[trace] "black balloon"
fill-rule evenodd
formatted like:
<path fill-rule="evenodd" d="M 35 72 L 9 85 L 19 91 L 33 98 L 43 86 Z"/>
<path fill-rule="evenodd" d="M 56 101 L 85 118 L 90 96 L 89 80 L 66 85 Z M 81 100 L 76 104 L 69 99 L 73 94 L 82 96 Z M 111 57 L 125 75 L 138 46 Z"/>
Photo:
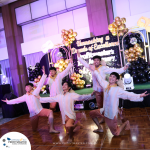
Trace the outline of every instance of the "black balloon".
<path fill-rule="evenodd" d="M 138 73 L 138 77 L 141 79 L 146 77 L 145 76 L 143 72 L 139 72 L 141 73 Z"/>
<path fill-rule="evenodd" d="M 137 74 L 133 74 L 132 76 L 134 80 L 134 81 L 138 79 L 138 75 Z"/>
<path fill-rule="evenodd" d="M 135 83 L 140 83 L 140 79 L 139 78 L 135 80 Z"/>
<path fill-rule="evenodd" d="M 150 81 L 150 74 L 147 75 L 147 80 Z"/>
<path fill-rule="evenodd" d="M 137 74 L 143 72 L 140 70 L 136 70 L 137 72 Z"/>
<path fill-rule="evenodd" d="M 144 70 L 145 75 L 147 75 L 149 72 L 149 70 L 147 69 Z"/>
<path fill-rule="evenodd" d="M 40 65 L 40 63 L 36 63 L 36 65 L 34 66 L 39 67 Z"/>
<path fill-rule="evenodd" d="M 141 65 L 140 64 L 139 69 L 144 70 L 145 68 L 145 66 L 143 65 Z"/>
<path fill-rule="evenodd" d="M 132 66 L 132 70 L 136 70 L 136 66 Z"/>
<path fill-rule="evenodd" d="M 139 69 L 139 65 L 136 65 L 136 69 L 138 70 Z"/>
<path fill-rule="evenodd" d="M 134 69 L 131 73 L 132 75 L 137 73 L 136 69 L 135 71 Z"/>
<path fill-rule="evenodd" d="M 142 83 L 146 83 L 148 81 L 146 80 L 148 79 L 144 78 L 140 80 Z"/>
<path fill-rule="evenodd" d="M 137 60 L 136 63 L 138 66 L 140 64 L 140 60 Z"/>

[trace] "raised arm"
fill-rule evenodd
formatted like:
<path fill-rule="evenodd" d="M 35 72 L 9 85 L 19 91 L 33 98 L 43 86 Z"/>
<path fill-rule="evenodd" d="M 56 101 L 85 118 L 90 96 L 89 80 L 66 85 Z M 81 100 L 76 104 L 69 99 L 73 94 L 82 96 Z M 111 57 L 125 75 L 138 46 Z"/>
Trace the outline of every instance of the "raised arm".
<path fill-rule="evenodd" d="M 80 95 L 76 93 L 72 93 L 71 97 L 72 97 L 74 101 L 85 101 L 90 100 L 95 98 L 95 95 L 91 94 L 85 95 Z"/>
<path fill-rule="evenodd" d="M 108 85 L 109 83 L 101 77 L 100 73 L 97 73 L 99 72 L 95 70 L 94 73 L 95 77 L 96 75 L 97 80 L 101 86 L 105 89 Z"/>
<path fill-rule="evenodd" d="M 118 72 L 116 73 L 121 74 L 126 70 L 125 67 L 120 68 L 118 69 L 114 68 L 110 68 L 106 66 L 102 67 L 104 68 L 103 71 L 105 74 L 111 74 L 113 72 Z"/>
<path fill-rule="evenodd" d="M 69 71 L 73 66 L 73 62 L 70 62 L 68 66 L 63 72 L 62 72 L 58 74 L 60 75 L 62 79 L 66 76 L 68 75 Z"/>
<path fill-rule="evenodd" d="M 43 103 L 47 103 L 58 102 L 58 97 L 59 95 L 52 97 L 40 97 L 40 102 Z"/>
<path fill-rule="evenodd" d="M 45 73 L 45 68 L 43 66 L 42 72 L 43 70 L 43 74 L 41 79 L 40 82 L 39 82 L 37 87 L 33 92 L 34 95 L 38 95 L 40 92 L 40 91 L 44 84 L 47 76 Z"/>
<path fill-rule="evenodd" d="M 5 102 L 10 105 L 13 104 L 18 104 L 26 101 L 25 96 L 26 95 L 24 95 L 20 97 L 12 100 L 6 100 L 8 99 L 4 100 L 1 101 Z"/>
<path fill-rule="evenodd" d="M 118 92 L 118 94 L 119 98 L 126 99 L 132 101 L 143 101 L 143 97 L 150 95 L 145 93 L 147 92 L 145 92 L 141 94 L 136 94 L 132 92 L 130 92 L 124 91 L 121 87 Z"/>

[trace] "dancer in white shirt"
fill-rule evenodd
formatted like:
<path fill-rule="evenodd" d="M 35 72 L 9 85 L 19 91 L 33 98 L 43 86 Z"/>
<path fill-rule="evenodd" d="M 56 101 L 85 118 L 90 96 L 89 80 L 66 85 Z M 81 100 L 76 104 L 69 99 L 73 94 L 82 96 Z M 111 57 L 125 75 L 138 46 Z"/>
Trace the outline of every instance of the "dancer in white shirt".
<path fill-rule="evenodd" d="M 109 82 L 108 82 L 101 77 L 100 73 L 97 72 L 93 66 L 90 66 L 90 68 L 94 71 L 94 75 L 96 76 L 98 81 L 102 86 L 104 90 L 104 103 L 103 108 L 91 111 L 90 114 L 91 117 L 95 123 L 98 127 L 98 129 L 93 131 L 96 132 L 103 132 L 103 129 L 102 129 L 98 120 L 98 116 L 100 118 L 104 118 L 107 124 L 113 135 L 117 136 L 120 135 L 121 131 L 125 128 L 125 130 L 129 130 L 130 128 L 130 124 L 128 120 L 125 122 L 120 126 L 118 126 L 117 122 L 118 106 L 119 102 L 119 98 L 126 99 L 133 101 L 143 101 L 143 97 L 147 96 L 146 92 L 145 92 L 141 94 L 136 94 L 132 92 L 128 92 L 117 86 L 117 81 L 118 81 L 120 77 L 118 73 L 114 72 L 111 73 L 109 78 Z"/>
<path fill-rule="evenodd" d="M 46 84 L 48 84 L 49 85 L 50 97 L 52 97 L 62 93 L 63 92 L 62 85 L 62 79 L 66 76 L 68 75 L 69 71 L 73 66 L 73 61 L 74 60 L 70 59 L 70 62 L 67 68 L 62 72 L 57 74 L 56 68 L 54 67 L 52 67 L 48 70 L 50 71 L 49 73 L 50 75 L 47 79 L 45 83 Z M 54 103 L 50 103 L 50 109 L 55 110 L 56 108 L 56 106 L 57 102 L 52 102 Z"/>
<path fill-rule="evenodd" d="M 63 94 L 58 94 L 57 96 L 53 97 L 41 97 L 40 100 L 41 103 L 52 102 L 58 102 L 60 107 L 62 118 L 62 122 L 65 126 L 66 130 L 69 134 L 69 137 L 68 142 L 72 142 L 73 136 L 73 130 L 74 130 L 76 126 L 82 126 L 79 121 L 76 125 L 75 123 L 76 117 L 76 113 L 74 111 L 74 105 L 75 101 L 83 101 L 92 99 L 96 96 L 93 96 L 93 94 L 85 95 L 80 95 L 76 93 L 70 93 L 69 91 L 71 90 L 71 86 L 70 82 L 64 82 L 62 85 L 63 90 Z"/>
<path fill-rule="evenodd" d="M 25 87 L 25 89 L 27 93 L 24 95 L 18 98 L 11 100 L 2 100 L 3 102 L 7 102 L 6 103 L 11 105 L 12 104 L 16 104 L 24 102 L 26 102 L 27 105 L 30 113 L 30 120 L 33 132 L 34 131 L 36 131 L 38 126 L 38 121 L 40 116 L 44 117 L 48 117 L 48 119 L 50 127 L 49 132 L 52 133 L 59 133 L 59 131 L 54 130 L 53 123 L 53 111 L 48 109 L 44 109 L 41 104 L 38 98 L 37 97 L 39 94 L 41 89 L 44 84 L 45 80 L 47 76 L 46 74 L 45 76 L 45 69 L 43 66 L 42 72 L 43 70 L 43 75 L 36 89 L 34 91 L 33 88 L 33 84 L 31 83 L 27 83 Z"/>
<path fill-rule="evenodd" d="M 103 90 L 102 86 L 97 80 L 94 74 L 93 75 L 93 71 L 90 69 L 89 64 L 80 57 L 80 53 L 78 49 L 77 51 L 77 55 L 79 62 L 83 64 L 84 66 L 90 70 L 92 74 L 93 84 L 93 89 L 95 92 L 96 96 L 96 100 L 98 108 L 102 108 L 103 106 Z M 94 67 L 95 65 L 95 70 L 97 70 L 100 74 L 103 79 L 107 78 L 106 77 L 106 74 L 110 74 L 112 72 L 116 72 L 120 74 L 122 74 L 128 67 L 126 66 L 119 69 L 110 68 L 106 66 L 101 64 L 101 57 L 99 56 L 94 56 L 93 59 L 94 62 L 93 63 Z"/>

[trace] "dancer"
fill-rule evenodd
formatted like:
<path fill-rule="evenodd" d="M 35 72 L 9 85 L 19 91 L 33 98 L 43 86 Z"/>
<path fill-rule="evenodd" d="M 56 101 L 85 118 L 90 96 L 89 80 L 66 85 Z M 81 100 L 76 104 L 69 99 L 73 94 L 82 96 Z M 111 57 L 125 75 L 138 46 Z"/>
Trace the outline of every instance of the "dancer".
<path fill-rule="evenodd" d="M 128 92 L 117 86 L 117 81 L 118 81 L 120 77 L 118 73 L 114 72 L 111 73 L 109 78 L 109 82 L 105 81 L 101 76 L 100 73 L 97 72 L 93 66 L 90 66 L 90 69 L 94 71 L 94 75 L 96 76 L 98 81 L 102 86 L 104 90 L 104 103 L 103 108 L 91 111 L 90 110 L 90 115 L 93 120 L 98 127 L 98 129 L 93 131 L 96 132 L 103 132 L 103 130 L 98 120 L 98 116 L 100 118 L 104 118 L 112 134 L 116 136 L 120 135 L 120 134 L 123 129 L 128 130 L 130 129 L 130 124 L 128 120 L 125 122 L 120 126 L 118 126 L 117 122 L 118 106 L 119 102 L 119 98 L 126 99 L 133 101 L 143 101 L 143 97 L 147 96 L 146 92 L 145 92 L 141 94 L 136 94 L 132 92 Z"/>
<path fill-rule="evenodd" d="M 43 85 L 47 76 L 45 74 L 45 70 L 44 65 L 42 71 L 43 71 L 43 75 L 36 89 L 33 92 L 33 85 L 32 83 L 28 83 L 25 85 L 25 89 L 27 93 L 24 95 L 18 98 L 11 100 L 3 100 L 1 101 L 5 102 L 10 105 L 12 104 L 16 104 L 24 102 L 26 102 L 27 105 L 30 113 L 30 120 L 32 128 L 33 131 L 35 132 L 37 130 L 39 118 L 40 116 L 43 117 L 48 117 L 48 119 L 50 127 L 49 132 L 52 133 L 59 133 L 59 131 L 54 130 L 53 123 L 53 111 L 51 110 L 42 108 L 42 106 L 38 98 L 36 97 L 38 96 Z"/>
<path fill-rule="evenodd" d="M 90 69 L 89 64 L 80 57 L 80 53 L 79 50 L 77 50 L 77 54 L 79 62 L 83 64 L 84 66 L 90 70 L 92 74 L 93 84 L 93 89 L 95 92 L 96 96 L 96 100 L 98 108 L 102 108 L 103 106 L 103 90 L 102 85 L 98 82 L 97 81 L 97 80 L 94 74 L 93 75 L 93 71 Z M 100 63 L 102 63 L 101 61 L 101 57 L 99 56 L 94 56 L 93 59 L 94 63 L 92 64 L 95 66 L 95 70 L 97 70 L 100 74 L 103 79 L 107 78 L 106 77 L 106 74 L 110 74 L 112 72 L 116 72 L 120 74 L 124 72 L 128 67 L 128 66 L 123 67 L 119 69 L 109 68 L 103 64 Z"/>
<path fill-rule="evenodd" d="M 73 130 L 78 126 L 82 126 L 79 121 L 75 125 L 76 115 L 74 111 L 74 105 L 75 101 L 83 101 L 87 100 L 94 99 L 93 93 L 88 95 L 81 95 L 74 93 L 70 93 L 71 87 L 71 83 L 69 82 L 64 81 L 62 85 L 63 93 L 58 95 L 54 97 L 41 97 L 40 100 L 41 103 L 52 102 L 58 102 L 60 107 L 62 118 L 62 122 L 65 126 L 66 130 L 69 134 L 69 138 L 68 141 L 69 143 L 72 142 L 73 138 Z"/>
<path fill-rule="evenodd" d="M 44 83 L 47 84 L 49 85 L 50 97 L 52 97 L 62 93 L 63 92 L 62 87 L 62 79 L 66 76 L 68 75 L 69 71 L 73 66 L 73 61 L 74 60 L 70 59 L 70 62 L 67 68 L 62 72 L 57 74 L 56 68 L 55 67 L 51 67 L 49 70 L 50 77 L 48 77 L 46 82 Z M 56 106 L 57 102 L 52 102 L 54 103 L 50 103 L 50 110 L 51 108 L 54 112 L 56 110 Z"/>

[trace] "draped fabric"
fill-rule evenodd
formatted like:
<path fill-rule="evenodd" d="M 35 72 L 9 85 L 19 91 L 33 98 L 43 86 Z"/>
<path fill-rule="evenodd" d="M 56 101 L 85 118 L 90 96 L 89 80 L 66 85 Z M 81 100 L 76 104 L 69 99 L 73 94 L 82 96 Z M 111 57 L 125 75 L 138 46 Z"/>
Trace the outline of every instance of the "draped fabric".
<path fill-rule="evenodd" d="M 4 81 L 3 77 L 6 76 L 7 80 L 7 83 L 5 84 L 10 84 L 10 85 L 12 88 L 13 90 L 13 86 L 11 73 L 10 69 L 9 60 L 7 59 L 5 60 L 1 60 L 0 62 L 2 75 L 0 75 L 1 84 L 3 84 L 3 79 Z"/>

